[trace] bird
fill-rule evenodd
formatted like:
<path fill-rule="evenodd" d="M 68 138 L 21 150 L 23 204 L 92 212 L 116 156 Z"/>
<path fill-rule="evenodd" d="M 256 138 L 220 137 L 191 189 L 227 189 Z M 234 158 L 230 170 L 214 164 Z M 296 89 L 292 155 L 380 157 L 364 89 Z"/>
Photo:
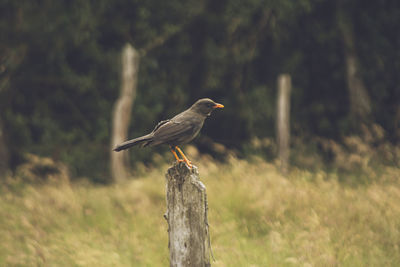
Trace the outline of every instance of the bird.
<path fill-rule="evenodd" d="M 171 151 L 178 162 L 185 162 L 188 167 L 192 169 L 192 162 L 185 156 L 183 152 L 178 146 L 179 145 L 185 144 L 193 140 L 198 134 L 203 126 L 205 119 L 210 116 L 213 110 L 224 108 L 224 105 L 215 102 L 209 98 L 204 98 L 198 100 L 189 108 L 170 119 L 164 120 L 158 123 L 153 130 L 153 131 L 146 135 L 126 141 L 116 146 L 113 150 L 117 152 L 138 145 L 142 147 L 150 146 L 148 147 L 164 144 L 169 145 Z M 176 150 L 182 157 L 182 159 L 178 157 Z"/>

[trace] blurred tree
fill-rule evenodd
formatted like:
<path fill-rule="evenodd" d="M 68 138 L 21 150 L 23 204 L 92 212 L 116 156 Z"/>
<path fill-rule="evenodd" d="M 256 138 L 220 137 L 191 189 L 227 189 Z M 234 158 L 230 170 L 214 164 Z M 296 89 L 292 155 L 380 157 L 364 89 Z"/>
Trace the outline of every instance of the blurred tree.
<path fill-rule="evenodd" d="M 354 31 L 356 38 L 355 44 L 359 55 L 360 67 L 360 74 L 367 85 L 372 102 L 372 118 L 386 130 L 386 137 L 395 142 L 400 142 L 399 135 L 395 135 L 399 130 L 397 125 L 398 121 L 396 116 L 397 110 L 400 105 L 400 77 L 398 74 L 400 70 L 400 38 L 398 32 L 400 25 L 400 6 L 398 1 L 374 1 L 366 3 L 365 1 L 357 0 L 353 0 L 351 5 L 348 6 L 353 23 Z"/>
<path fill-rule="evenodd" d="M 125 150 L 117 153 L 112 149 L 117 145 L 127 140 L 128 140 L 128 131 L 131 114 L 132 106 L 136 97 L 139 63 L 140 62 L 139 53 L 128 43 L 122 48 L 121 59 L 122 64 L 121 73 L 121 78 L 120 95 L 114 105 L 112 117 L 112 128 L 110 154 L 111 170 L 111 175 L 114 182 L 119 182 L 126 181 L 129 176 L 128 156 Z"/>
<path fill-rule="evenodd" d="M 345 61 L 346 65 L 346 73 L 347 85 L 349 92 L 350 114 L 353 125 L 355 128 L 359 128 L 362 123 L 366 123 L 370 118 L 371 107 L 371 103 L 369 95 L 365 85 L 360 74 L 359 62 L 355 44 L 355 36 L 352 22 L 348 13 L 349 7 L 346 7 L 346 1 L 342 0 L 337 0 L 337 12 L 338 26 L 343 40 Z"/>

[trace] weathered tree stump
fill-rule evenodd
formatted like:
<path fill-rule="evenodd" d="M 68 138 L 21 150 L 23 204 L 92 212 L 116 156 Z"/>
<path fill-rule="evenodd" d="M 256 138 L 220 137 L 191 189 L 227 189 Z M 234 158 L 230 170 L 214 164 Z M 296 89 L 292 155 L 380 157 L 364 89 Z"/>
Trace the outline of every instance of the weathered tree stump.
<path fill-rule="evenodd" d="M 190 169 L 183 163 L 175 163 L 168 171 L 166 175 L 166 192 L 167 210 L 165 216 L 168 223 L 170 262 L 170 267 L 202 267 L 211 266 L 210 261 L 211 248 L 210 244 L 207 213 L 208 208 L 207 201 L 206 188 L 199 179 L 199 175 L 196 166 Z"/>

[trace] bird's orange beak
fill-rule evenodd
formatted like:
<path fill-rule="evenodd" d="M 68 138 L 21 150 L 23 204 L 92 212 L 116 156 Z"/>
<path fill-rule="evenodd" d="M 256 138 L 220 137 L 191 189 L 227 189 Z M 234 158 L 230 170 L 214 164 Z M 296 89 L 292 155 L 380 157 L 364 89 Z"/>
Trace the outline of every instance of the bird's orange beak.
<path fill-rule="evenodd" d="M 213 106 L 214 110 L 216 108 L 224 108 L 224 105 L 217 103 Z"/>

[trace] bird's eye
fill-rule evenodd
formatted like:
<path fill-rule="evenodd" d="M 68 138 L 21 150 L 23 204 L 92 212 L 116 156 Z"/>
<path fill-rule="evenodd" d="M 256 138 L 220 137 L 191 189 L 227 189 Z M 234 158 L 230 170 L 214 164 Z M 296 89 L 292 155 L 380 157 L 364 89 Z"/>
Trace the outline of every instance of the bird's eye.
<path fill-rule="evenodd" d="M 207 103 L 207 107 L 212 107 L 214 105 L 211 103 Z"/>

